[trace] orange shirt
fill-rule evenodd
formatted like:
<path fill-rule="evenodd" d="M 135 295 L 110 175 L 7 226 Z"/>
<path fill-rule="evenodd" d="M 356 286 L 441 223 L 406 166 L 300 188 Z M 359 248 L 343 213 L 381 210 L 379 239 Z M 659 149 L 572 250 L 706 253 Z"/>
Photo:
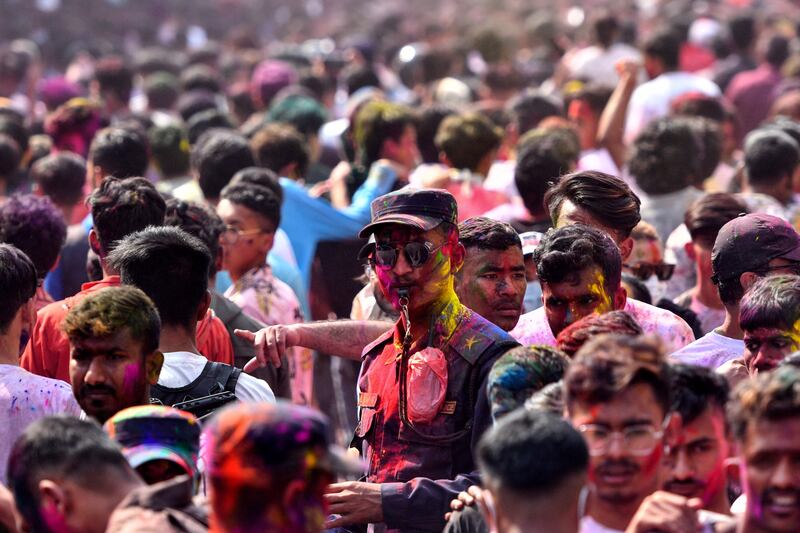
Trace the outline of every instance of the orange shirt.
<path fill-rule="evenodd" d="M 21 358 L 20 365 L 32 373 L 69 382 L 70 378 L 69 374 L 70 348 L 68 339 L 61 329 L 61 323 L 70 309 L 88 295 L 107 287 L 120 286 L 120 276 L 110 276 L 99 281 L 82 284 L 80 292 L 73 296 L 45 306 L 38 312 L 36 323 L 33 328 L 30 339 Z M 209 360 L 233 364 L 233 350 L 229 335 L 222 322 L 209 310 L 204 320 L 198 323 L 198 348 L 202 354 L 214 354 Z"/>

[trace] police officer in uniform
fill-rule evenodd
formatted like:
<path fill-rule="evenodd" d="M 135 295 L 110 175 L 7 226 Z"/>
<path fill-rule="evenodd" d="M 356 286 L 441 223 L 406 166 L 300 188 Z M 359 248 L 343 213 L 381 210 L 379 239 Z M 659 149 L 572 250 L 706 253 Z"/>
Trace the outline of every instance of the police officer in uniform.
<path fill-rule="evenodd" d="M 369 526 L 369 531 L 442 531 L 450 500 L 478 480 L 472 448 L 491 423 L 486 391 L 487 374 L 495 360 L 518 343 L 504 331 L 461 304 L 454 291 L 454 275 L 463 263 L 465 251 L 458 238 L 456 199 L 447 191 L 430 189 L 404 189 L 380 197 L 372 203 L 372 221 L 361 232 L 360 237 L 375 236 L 375 246 L 369 257 L 384 296 L 401 315 L 393 328 L 364 349 L 359 380 L 358 405 L 359 422 L 353 442 L 368 466 L 365 481 L 332 484 L 327 497 L 333 518 L 327 526 L 359 531 Z"/>

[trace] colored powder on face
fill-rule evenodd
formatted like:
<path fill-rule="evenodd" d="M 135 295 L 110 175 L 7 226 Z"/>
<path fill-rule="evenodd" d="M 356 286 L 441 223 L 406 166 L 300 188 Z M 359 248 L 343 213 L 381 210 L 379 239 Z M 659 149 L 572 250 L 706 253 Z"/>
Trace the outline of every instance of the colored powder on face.
<path fill-rule="evenodd" d="M 589 292 L 597 298 L 600 302 L 595 311 L 596 314 L 602 314 L 613 310 L 613 303 L 611 298 L 606 291 L 605 278 L 602 272 L 598 268 L 594 274 L 593 281 L 588 285 Z"/>
<path fill-rule="evenodd" d="M 135 393 L 140 377 L 140 365 L 133 363 L 135 364 L 130 364 L 125 367 L 123 382 L 123 392 L 126 397 L 130 397 Z"/>

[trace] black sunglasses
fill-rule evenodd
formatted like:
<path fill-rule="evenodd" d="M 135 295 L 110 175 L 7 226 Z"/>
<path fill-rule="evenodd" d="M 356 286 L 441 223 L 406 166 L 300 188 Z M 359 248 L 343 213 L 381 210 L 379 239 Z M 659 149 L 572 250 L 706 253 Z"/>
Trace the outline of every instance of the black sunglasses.
<path fill-rule="evenodd" d="M 629 269 L 634 276 L 641 280 L 646 280 L 654 274 L 661 281 L 669 280 L 672 276 L 676 265 L 663 263 L 659 264 L 640 263 L 635 265 L 623 265 Z"/>
<path fill-rule="evenodd" d="M 426 241 L 424 242 L 414 241 L 401 245 L 396 245 L 385 243 L 376 245 L 370 259 L 376 266 L 387 268 L 393 268 L 395 265 L 399 256 L 399 250 L 402 249 L 406 259 L 410 266 L 414 268 L 418 268 L 425 264 L 434 252 L 441 248 L 443 244 L 438 246 Z"/>

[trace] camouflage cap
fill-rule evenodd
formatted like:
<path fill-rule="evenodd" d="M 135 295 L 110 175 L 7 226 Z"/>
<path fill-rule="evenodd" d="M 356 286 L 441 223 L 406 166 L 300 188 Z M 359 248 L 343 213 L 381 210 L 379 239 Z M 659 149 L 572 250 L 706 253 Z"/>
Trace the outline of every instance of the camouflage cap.
<path fill-rule="evenodd" d="M 458 220 L 457 203 L 453 195 L 442 189 L 423 189 L 405 188 L 384 195 L 374 200 L 371 205 L 372 221 L 360 231 L 359 237 L 365 238 L 374 233 L 377 227 L 386 224 L 398 224 L 411 226 L 427 232 L 445 221 L 456 225 Z"/>

